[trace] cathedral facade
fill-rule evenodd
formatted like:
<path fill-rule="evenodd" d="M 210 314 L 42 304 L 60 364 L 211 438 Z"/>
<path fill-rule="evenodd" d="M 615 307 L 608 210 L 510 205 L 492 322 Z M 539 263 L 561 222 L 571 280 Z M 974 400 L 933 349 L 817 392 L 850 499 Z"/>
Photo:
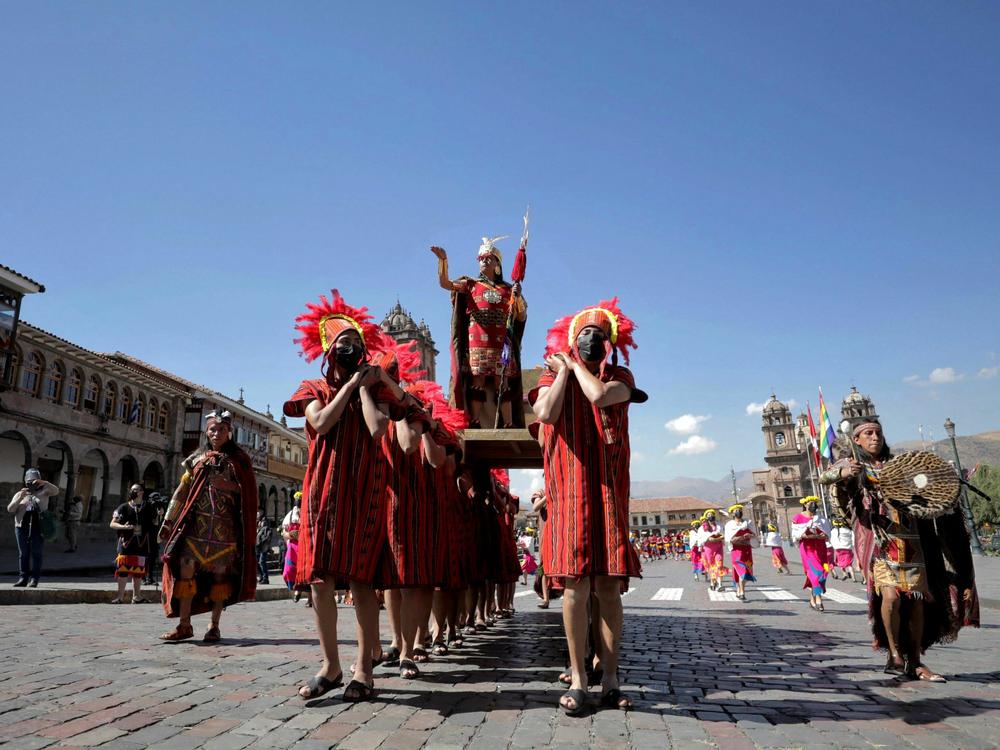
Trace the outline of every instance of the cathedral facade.
<path fill-rule="evenodd" d="M 420 353 L 421 363 L 421 368 L 427 372 L 426 379 L 433 381 L 436 379 L 436 355 L 439 353 L 426 323 L 422 319 L 418 325 L 409 312 L 403 309 L 398 299 L 396 304 L 389 312 L 382 321 L 381 328 L 399 344 L 411 342 L 416 342 L 416 351 Z"/>

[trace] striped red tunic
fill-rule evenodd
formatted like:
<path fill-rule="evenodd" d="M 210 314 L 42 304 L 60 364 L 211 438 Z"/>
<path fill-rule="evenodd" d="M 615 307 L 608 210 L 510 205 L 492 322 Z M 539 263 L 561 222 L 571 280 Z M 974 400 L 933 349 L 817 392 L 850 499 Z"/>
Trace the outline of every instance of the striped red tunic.
<path fill-rule="evenodd" d="M 641 567 L 638 556 L 629 540 L 630 448 L 628 430 L 628 401 L 601 409 L 590 404 L 574 376 L 570 375 L 566 387 L 562 411 L 556 422 L 544 431 L 543 455 L 548 517 L 542 532 L 541 556 L 545 575 L 577 577 L 600 575 L 627 577 L 640 575 Z M 634 377 L 627 368 L 608 365 L 602 377 L 603 382 L 619 381 L 635 389 Z M 533 404 L 540 388 L 551 386 L 556 374 L 546 369 L 530 397 Z"/>
<path fill-rule="evenodd" d="M 385 497 L 387 482 L 387 464 L 381 455 L 381 444 L 373 439 L 364 420 L 359 393 L 355 392 L 345 408 L 339 421 L 324 435 L 318 435 L 307 422 L 306 430 L 309 441 L 309 459 L 305 474 L 298 556 L 297 583 L 311 583 L 325 580 L 346 579 L 368 584 L 372 582 L 386 542 Z M 324 379 L 304 381 L 283 407 L 284 415 L 291 417 L 304 417 L 306 407 L 313 399 L 326 406 L 334 397 L 338 390 Z M 390 418 L 402 418 L 406 413 L 390 391 L 380 384 L 371 391 L 376 403 L 387 405 Z"/>

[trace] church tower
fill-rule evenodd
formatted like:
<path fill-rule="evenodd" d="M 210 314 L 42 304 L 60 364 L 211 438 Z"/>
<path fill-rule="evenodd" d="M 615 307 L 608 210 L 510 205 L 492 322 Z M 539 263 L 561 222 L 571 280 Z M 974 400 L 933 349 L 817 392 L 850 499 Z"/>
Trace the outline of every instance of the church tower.
<path fill-rule="evenodd" d="M 398 343 L 416 342 L 416 350 L 420 355 L 422 369 L 426 370 L 428 380 L 435 380 L 437 350 L 428 326 L 422 319 L 418 326 L 409 313 L 402 308 L 398 299 L 396 304 L 385 317 L 381 324 L 381 328 Z"/>
<path fill-rule="evenodd" d="M 841 408 L 841 417 L 850 423 L 851 431 L 857 425 L 867 421 L 871 421 L 879 419 L 872 400 L 869 396 L 859 393 L 856 387 L 852 385 L 850 393 L 844 398 Z M 840 430 L 838 425 L 836 429 Z"/>
<path fill-rule="evenodd" d="M 797 425 L 788 406 L 778 400 L 774 393 L 762 410 L 762 428 L 765 438 L 765 460 L 769 469 L 769 486 L 766 491 L 775 498 L 800 498 L 808 494 L 808 452 L 804 450 L 805 446 L 798 445 Z"/>

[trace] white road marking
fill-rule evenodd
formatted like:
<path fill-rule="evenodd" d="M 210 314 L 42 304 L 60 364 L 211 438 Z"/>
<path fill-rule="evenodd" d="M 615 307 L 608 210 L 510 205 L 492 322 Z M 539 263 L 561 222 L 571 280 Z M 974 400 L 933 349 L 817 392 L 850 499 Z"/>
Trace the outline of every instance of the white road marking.
<path fill-rule="evenodd" d="M 630 587 L 627 591 L 622 594 L 622 596 L 626 596 L 630 594 L 636 590 L 636 587 Z"/>
<path fill-rule="evenodd" d="M 856 604 L 867 604 L 866 600 L 836 589 L 828 588 L 824 596 L 825 597 L 839 603 Z"/>
<path fill-rule="evenodd" d="M 535 594 L 537 593 L 533 590 L 528 590 L 524 591 L 518 592 L 514 594 L 514 598 L 517 598 Z"/>
<path fill-rule="evenodd" d="M 707 592 L 711 601 L 739 602 L 740 601 L 737 597 L 735 591 L 714 591 L 710 589 Z"/>
<path fill-rule="evenodd" d="M 773 586 L 754 586 L 749 591 L 759 591 L 766 599 L 774 601 L 796 601 L 800 598 L 786 590 Z"/>
<path fill-rule="evenodd" d="M 650 599 L 654 601 L 677 601 L 681 599 L 684 589 L 682 588 L 660 588 Z"/>

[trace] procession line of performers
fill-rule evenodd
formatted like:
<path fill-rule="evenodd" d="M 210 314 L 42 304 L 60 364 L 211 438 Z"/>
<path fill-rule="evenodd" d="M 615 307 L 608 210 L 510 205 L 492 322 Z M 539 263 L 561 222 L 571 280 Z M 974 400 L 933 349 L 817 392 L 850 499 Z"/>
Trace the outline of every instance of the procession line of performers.
<path fill-rule="evenodd" d="M 487 239 L 479 250 L 480 279 L 448 281 L 445 251 L 437 249 L 441 283 L 452 292 L 454 317 L 452 395 L 462 408 L 446 402 L 438 385 L 419 379 L 417 354 L 387 338 L 365 309 L 349 306 L 336 290 L 297 318 L 298 342 L 307 361 L 320 360 L 320 378 L 303 381 L 283 406 L 286 416 L 305 418 L 310 450 L 294 547 L 294 586 L 310 588 L 323 661 L 318 673 L 298 690 L 303 699 L 317 698 L 347 681 L 338 648 L 337 591 L 350 588 L 357 621 L 358 655 L 342 697 L 349 701 L 367 701 L 374 696 L 374 665 L 397 657 L 401 677 L 418 678 L 428 639 L 438 654 L 462 645 L 464 635 L 488 628 L 490 615 L 511 613 L 515 580 L 521 575 L 513 534 L 513 515 L 518 509 L 504 472 L 466 466 L 459 434 L 480 418 L 487 391 L 492 389 L 504 426 L 517 425 L 520 416 L 519 333 L 527 312 L 516 288 L 503 280 L 499 250 Z M 577 717 L 588 710 L 588 684 L 600 682 L 602 706 L 620 709 L 632 707 L 617 678 L 623 616 L 621 594 L 642 568 L 629 534 L 629 405 L 647 400 L 626 367 L 635 329 L 613 298 L 560 319 L 547 333 L 544 374 L 528 397 L 539 421 L 530 426 L 542 448 L 545 489 L 540 558 L 545 580 L 564 589 L 563 619 L 569 655 L 568 689 L 558 702 L 566 713 Z M 888 667 L 925 679 L 941 679 L 919 662 L 921 652 L 933 642 L 952 639 L 963 624 L 978 624 L 978 609 L 966 529 L 957 514 L 931 524 L 909 518 L 880 501 L 876 472 L 888 455 L 877 424 L 854 434 L 863 460 L 843 462 L 826 474 L 855 530 L 855 546 L 868 580 L 876 645 L 890 649 Z M 253 553 L 258 499 L 250 458 L 232 441 L 232 415 L 215 411 L 207 417 L 204 447 L 188 459 L 161 529 L 164 610 L 179 623 L 162 638 L 173 642 L 193 637 L 192 615 L 211 612 L 205 641 L 219 641 L 222 609 L 253 598 L 257 579 Z M 752 532 L 736 504 L 724 528 L 710 509 L 692 531 L 691 556 L 695 576 L 704 572 L 717 590 L 727 574 L 722 550 L 728 547 L 738 594 L 753 577 Z M 822 535 L 832 532 L 810 498 L 793 525 L 793 539 L 800 544 L 813 606 L 820 608 L 829 564 Z M 393 646 L 382 651 L 378 591 L 385 591 Z M 764 544 L 781 549 L 772 526 Z"/>

